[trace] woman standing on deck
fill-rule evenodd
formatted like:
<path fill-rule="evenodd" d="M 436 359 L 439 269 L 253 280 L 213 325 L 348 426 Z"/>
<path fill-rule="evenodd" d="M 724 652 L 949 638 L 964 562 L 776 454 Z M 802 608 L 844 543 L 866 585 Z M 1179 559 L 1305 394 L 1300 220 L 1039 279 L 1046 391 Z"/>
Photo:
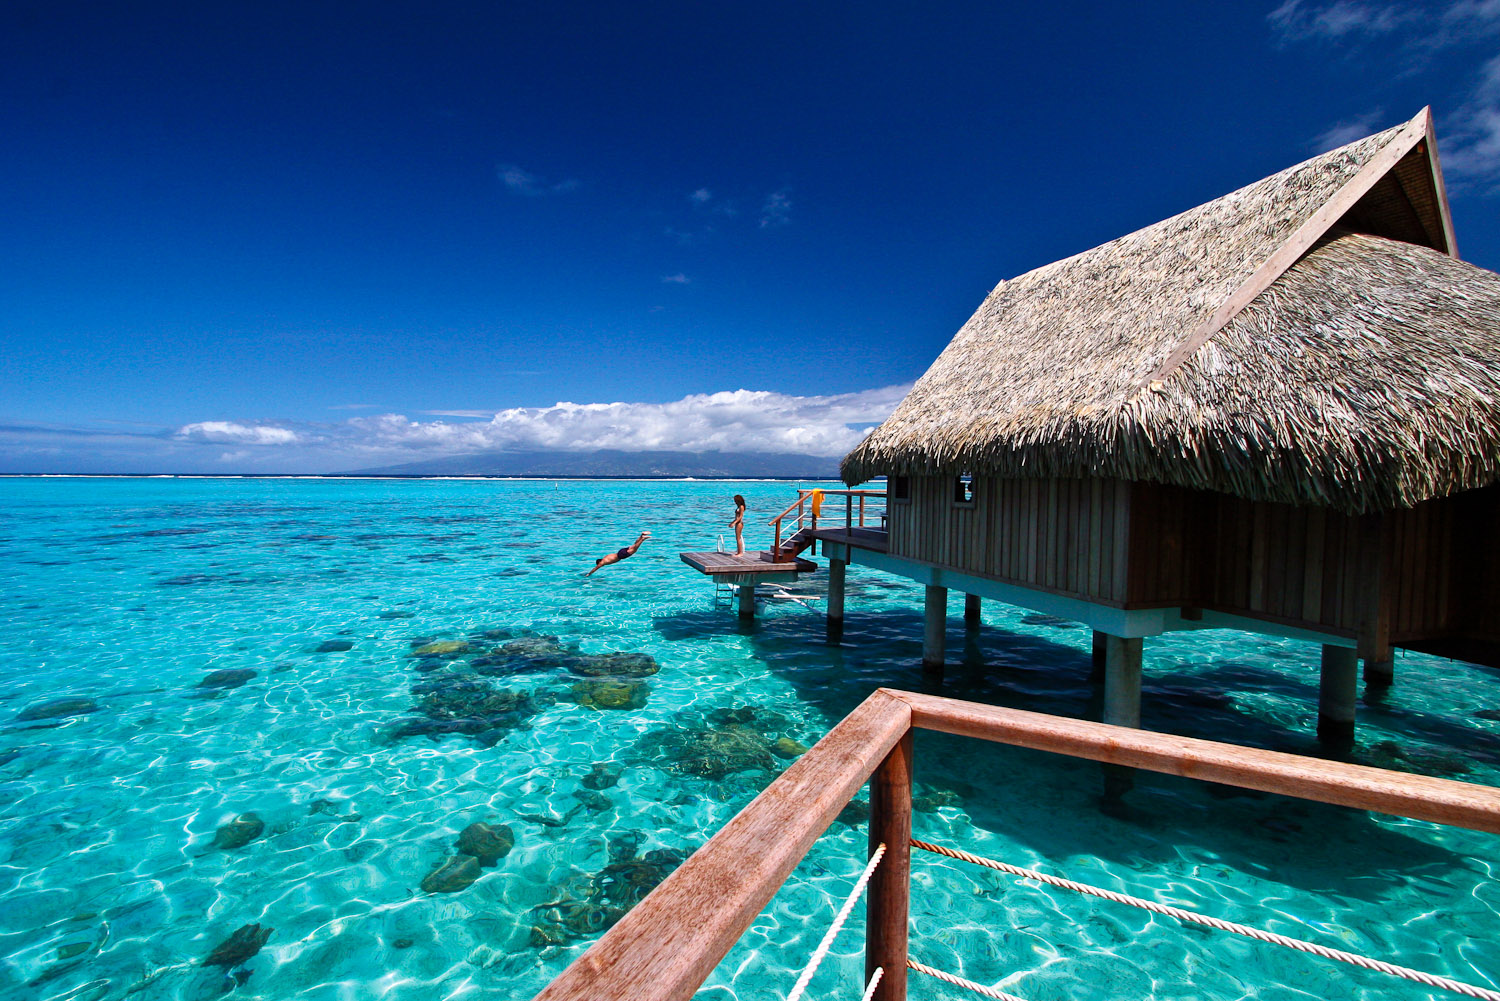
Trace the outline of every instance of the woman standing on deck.
<path fill-rule="evenodd" d="M 746 502 L 742 495 L 735 494 L 733 498 L 736 506 L 735 514 L 729 525 L 734 529 L 736 541 L 736 555 L 744 555 L 745 552 L 743 538 L 744 515 L 746 510 Z"/>

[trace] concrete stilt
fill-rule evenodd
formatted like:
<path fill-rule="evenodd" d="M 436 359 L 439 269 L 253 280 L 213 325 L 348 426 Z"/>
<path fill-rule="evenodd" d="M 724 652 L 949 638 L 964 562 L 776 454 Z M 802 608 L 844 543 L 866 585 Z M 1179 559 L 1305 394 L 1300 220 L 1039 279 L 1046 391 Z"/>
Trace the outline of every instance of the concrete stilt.
<path fill-rule="evenodd" d="M 927 585 L 925 591 L 924 624 L 924 634 L 922 664 L 924 671 L 942 672 L 945 654 L 944 647 L 946 623 L 947 587 Z"/>
<path fill-rule="evenodd" d="M 1107 634 L 1096 629 L 1092 634 L 1092 668 L 1089 681 L 1096 683 L 1102 683 L 1105 677 Z"/>
<path fill-rule="evenodd" d="M 1138 728 L 1140 724 L 1143 640 L 1139 638 L 1125 638 L 1094 632 L 1096 652 L 1102 636 L 1104 640 L 1104 683 L 1102 723 Z M 1103 766 L 1104 786 L 1101 806 L 1107 814 L 1125 816 L 1128 811 L 1121 799 L 1133 786 L 1134 769 L 1108 764 Z"/>
<path fill-rule="evenodd" d="M 1143 640 L 1139 638 L 1123 638 L 1106 634 L 1105 669 L 1105 689 L 1102 719 L 1104 723 L 1138 728 L 1140 724 Z"/>
<path fill-rule="evenodd" d="M 753 618 L 755 614 L 755 585 L 751 583 L 740 584 L 738 589 L 739 601 L 739 616 L 743 619 Z"/>
<path fill-rule="evenodd" d="M 838 643 L 842 638 L 844 616 L 847 561 L 829 560 L 828 565 L 827 624 L 827 635 L 829 642 Z"/>
<path fill-rule="evenodd" d="M 1331 749 L 1346 750 L 1352 747 L 1354 742 L 1358 674 L 1357 669 L 1358 659 L 1356 649 L 1325 644 L 1322 649 L 1319 695 L 1317 734 L 1319 741 Z"/>
<path fill-rule="evenodd" d="M 964 621 L 967 629 L 977 629 L 981 624 L 981 598 L 977 595 L 968 592 L 965 597 Z"/>

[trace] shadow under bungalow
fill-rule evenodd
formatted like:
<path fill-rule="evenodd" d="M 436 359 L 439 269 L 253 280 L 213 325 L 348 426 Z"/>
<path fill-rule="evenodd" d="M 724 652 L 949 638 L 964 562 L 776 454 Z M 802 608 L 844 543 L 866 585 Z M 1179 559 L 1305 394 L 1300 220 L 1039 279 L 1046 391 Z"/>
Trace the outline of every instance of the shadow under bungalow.
<path fill-rule="evenodd" d="M 925 664 L 941 668 L 948 589 L 966 592 L 971 616 L 986 597 L 1090 625 L 1105 684 L 1104 722 L 1139 726 L 1143 640 L 1173 630 L 1230 627 L 1322 643 L 1318 733 L 1335 745 L 1352 740 L 1360 659 L 1367 686 L 1390 685 L 1398 646 L 1500 667 L 1500 275 L 1459 261 L 1428 111 L 1408 123 L 1329 152 L 1211 202 L 1091 250 L 998 284 L 891 416 L 842 462 L 847 484 L 888 477 L 888 523 L 883 530 L 822 526 L 813 532 L 830 562 L 829 626 L 841 624 L 846 568 L 866 565 L 926 584 Z"/>

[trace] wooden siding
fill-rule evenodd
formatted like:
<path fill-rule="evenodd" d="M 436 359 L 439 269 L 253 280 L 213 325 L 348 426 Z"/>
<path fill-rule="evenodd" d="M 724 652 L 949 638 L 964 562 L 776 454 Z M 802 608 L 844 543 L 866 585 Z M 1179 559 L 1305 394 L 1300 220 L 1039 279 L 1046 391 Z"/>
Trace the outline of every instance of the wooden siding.
<path fill-rule="evenodd" d="M 1500 546 L 1500 487 L 1425 503 L 1413 509 L 1360 518 L 1325 509 L 1247 501 L 1226 495 L 1151 484 L 1097 479 L 975 480 L 972 503 L 955 503 L 952 478 L 913 477 L 910 501 L 891 504 L 889 550 L 894 555 L 1116 607 L 1180 607 L 1212 609 L 1352 637 L 1374 617 L 1384 616 L 1391 640 L 1398 643 L 1453 633 L 1500 632 L 1500 562 L 1489 558 Z"/>
<path fill-rule="evenodd" d="M 1011 480 L 975 479 L 973 502 L 956 503 L 952 478 L 912 477 L 910 502 L 893 502 L 889 508 L 890 554 L 1107 604 L 1124 605 L 1127 591 L 1127 556 L 1131 544 L 1130 511 L 1131 485 L 1121 481 L 1066 479 Z"/>

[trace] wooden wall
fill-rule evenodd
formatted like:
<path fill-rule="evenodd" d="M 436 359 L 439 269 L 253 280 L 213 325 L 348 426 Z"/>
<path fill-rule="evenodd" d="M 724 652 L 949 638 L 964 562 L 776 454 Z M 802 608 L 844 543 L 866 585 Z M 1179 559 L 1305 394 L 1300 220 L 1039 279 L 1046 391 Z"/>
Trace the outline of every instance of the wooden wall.
<path fill-rule="evenodd" d="M 892 501 L 889 506 L 889 553 L 1109 604 L 1124 605 L 1127 598 L 1131 484 L 1112 480 L 1016 480 L 976 479 L 972 504 L 955 504 L 951 478 L 912 477 L 910 502 Z"/>
<path fill-rule="evenodd" d="M 1326 509 L 1245 501 L 1228 495 L 1116 480 L 975 480 L 972 503 L 955 503 L 952 478 L 918 477 L 910 480 L 911 501 L 890 504 L 891 554 L 1116 607 L 1187 607 L 1206 608 L 1353 636 L 1376 613 L 1388 616 L 1390 638 L 1396 642 L 1486 628 L 1500 640 L 1500 558 L 1500 487 L 1377 516 L 1353 517 Z"/>

